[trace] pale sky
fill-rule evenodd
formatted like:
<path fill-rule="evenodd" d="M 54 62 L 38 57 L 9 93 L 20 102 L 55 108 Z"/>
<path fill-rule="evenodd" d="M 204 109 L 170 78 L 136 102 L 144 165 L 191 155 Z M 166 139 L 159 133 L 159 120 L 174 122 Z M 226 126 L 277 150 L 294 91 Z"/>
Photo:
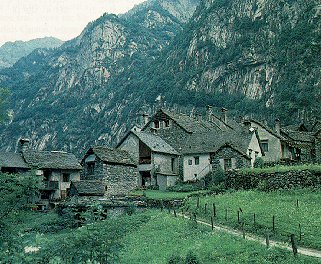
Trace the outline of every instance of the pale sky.
<path fill-rule="evenodd" d="M 0 0 L 0 46 L 8 41 L 23 40 L 28 40 L 48 36 L 56 37 L 62 40 L 68 40 L 79 35 L 86 25 L 90 22 L 98 18 L 105 12 L 117 14 L 124 13 L 136 5 L 146 0 Z"/>

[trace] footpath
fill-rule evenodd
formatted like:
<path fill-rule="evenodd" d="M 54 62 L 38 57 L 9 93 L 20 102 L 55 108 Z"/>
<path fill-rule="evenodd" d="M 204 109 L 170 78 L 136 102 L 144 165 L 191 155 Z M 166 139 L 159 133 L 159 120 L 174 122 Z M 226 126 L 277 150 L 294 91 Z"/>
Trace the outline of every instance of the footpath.
<path fill-rule="evenodd" d="M 231 234 L 235 236 L 244 237 L 246 240 L 259 242 L 261 244 L 266 245 L 266 239 L 261 237 L 256 236 L 250 233 L 244 233 L 240 231 L 229 228 L 229 227 L 218 225 L 213 224 L 214 229 L 220 231 L 225 232 Z M 315 257 L 321 259 L 321 251 L 320 251 L 313 249 L 298 247 L 298 254 Z M 284 249 L 291 251 L 293 251 L 292 247 L 291 247 L 285 243 L 273 240 L 269 240 L 269 246 L 276 247 Z M 205 222 L 201 220 L 197 220 L 196 219 L 197 223 L 211 227 L 212 227 L 212 224 Z M 180 213 L 177 213 L 177 216 L 179 216 L 183 217 L 190 220 L 190 216 L 184 215 Z"/>

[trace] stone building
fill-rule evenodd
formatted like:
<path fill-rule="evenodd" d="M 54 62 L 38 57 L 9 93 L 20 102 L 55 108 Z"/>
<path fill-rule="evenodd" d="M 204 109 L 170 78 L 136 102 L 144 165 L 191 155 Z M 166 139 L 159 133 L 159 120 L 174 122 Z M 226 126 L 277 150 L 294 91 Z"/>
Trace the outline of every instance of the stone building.
<path fill-rule="evenodd" d="M 2 173 L 27 173 L 33 171 L 35 172 L 37 176 L 41 177 L 43 185 L 40 191 L 40 196 L 36 203 L 44 208 L 48 207 L 50 203 L 67 197 L 69 193 L 71 181 L 80 181 L 80 173 L 82 168 L 76 157 L 73 154 L 59 151 L 37 151 L 28 149 L 29 140 L 25 139 L 20 139 L 18 145 L 17 152 L 4 152 L 0 154 L 0 167 Z"/>
<path fill-rule="evenodd" d="M 150 185 L 157 185 L 162 189 L 172 185 L 179 179 L 183 181 L 193 181 L 201 179 L 214 169 L 215 169 L 218 162 L 224 170 L 252 166 L 256 157 L 260 157 L 263 153 L 260 146 L 260 142 L 256 131 L 245 128 L 240 125 L 233 127 L 226 122 L 226 116 L 221 119 L 217 117 L 209 110 L 206 119 L 172 112 L 164 109 L 160 109 L 151 118 L 140 131 L 131 130 L 121 141 L 116 148 L 125 149 L 133 155 L 143 166 L 144 156 L 147 152 L 148 165 L 149 167 L 147 176 L 150 180 Z M 144 178 L 145 173 L 144 170 L 140 169 L 142 180 L 139 184 L 146 185 Z M 161 179 L 165 174 L 166 180 Z"/>
<path fill-rule="evenodd" d="M 100 181 L 93 181 L 87 180 L 83 180 L 81 181 L 71 182 L 70 191 L 70 196 L 78 196 L 82 197 L 84 196 L 88 197 L 99 196 L 104 196 L 105 194 L 105 188 L 104 184 Z"/>
<path fill-rule="evenodd" d="M 138 180 L 138 186 L 145 186 L 158 185 L 162 189 L 166 189 L 166 187 L 174 185 L 178 179 L 178 171 L 179 153 L 161 138 L 153 133 L 132 129 L 119 143 L 116 148 L 124 150 L 129 152 L 138 164 L 139 175 Z"/>
<path fill-rule="evenodd" d="M 86 181 L 90 180 L 99 181 L 104 185 L 105 191 L 105 196 L 122 196 L 126 195 L 137 187 L 138 175 L 137 164 L 133 160 L 128 152 L 120 149 L 112 149 L 101 146 L 97 146 L 89 149 L 84 156 L 81 162 L 83 166 L 83 170 L 81 178 L 81 181 L 85 180 Z"/>

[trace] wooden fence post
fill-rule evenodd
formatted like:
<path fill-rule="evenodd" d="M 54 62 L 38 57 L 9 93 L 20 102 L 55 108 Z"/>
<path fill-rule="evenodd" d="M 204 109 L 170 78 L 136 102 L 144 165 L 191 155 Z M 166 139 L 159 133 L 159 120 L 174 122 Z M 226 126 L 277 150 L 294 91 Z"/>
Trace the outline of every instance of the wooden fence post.
<path fill-rule="evenodd" d="M 197 217 L 195 212 L 194 214 L 194 220 L 196 224 L 197 222 Z"/>
<path fill-rule="evenodd" d="M 269 233 L 266 233 L 266 245 L 268 249 L 270 245 L 269 238 Z"/>
<path fill-rule="evenodd" d="M 225 221 L 227 221 L 228 210 L 226 208 L 225 213 Z"/>
<path fill-rule="evenodd" d="M 213 216 L 211 216 L 211 225 L 213 231 L 214 229 L 214 225 Z"/>
<path fill-rule="evenodd" d="M 214 202 L 213 205 L 213 216 L 216 217 L 216 206 Z"/>
<path fill-rule="evenodd" d="M 302 239 L 302 228 L 300 223 L 299 225 L 299 241 L 303 240 Z"/>
<path fill-rule="evenodd" d="M 197 197 L 197 208 L 199 208 L 200 204 L 200 199 L 201 198 Z"/>
<path fill-rule="evenodd" d="M 207 202 L 204 206 L 204 209 L 206 215 L 207 213 Z"/>
<path fill-rule="evenodd" d="M 297 198 L 296 203 L 296 207 L 299 208 L 299 200 Z"/>
<path fill-rule="evenodd" d="M 243 239 L 245 239 L 245 234 L 244 227 L 244 223 L 242 223 L 242 231 Z"/>
<path fill-rule="evenodd" d="M 238 224 L 240 224 L 240 211 L 237 211 L 237 214 Z"/>
<path fill-rule="evenodd" d="M 296 241 L 295 236 L 294 234 L 291 234 L 291 243 L 294 255 L 295 256 L 297 256 L 298 250 Z"/>
<path fill-rule="evenodd" d="M 272 220 L 272 227 L 274 233 L 275 231 L 275 215 L 273 215 Z"/>
<path fill-rule="evenodd" d="M 176 210 L 174 208 L 174 216 L 177 217 Z"/>
<path fill-rule="evenodd" d="M 253 223 L 255 226 L 256 222 L 256 214 L 254 212 L 253 217 Z"/>

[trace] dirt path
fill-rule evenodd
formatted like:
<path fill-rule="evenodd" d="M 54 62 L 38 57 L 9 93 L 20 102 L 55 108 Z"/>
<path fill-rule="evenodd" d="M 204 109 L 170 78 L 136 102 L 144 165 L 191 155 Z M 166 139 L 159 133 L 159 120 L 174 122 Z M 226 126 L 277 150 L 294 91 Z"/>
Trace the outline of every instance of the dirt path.
<path fill-rule="evenodd" d="M 299 247 L 298 248 L 298 253 L 303 255 L 321 258 L 321 251 L 316 250 L 307 248 Z M 238 236 L 243 237 L 243 233 L 240 231 L 232 229 L 228 227 L 223 226 L 219 226 L 214 224 L 215 231 L 216 230 L 222 231 L 236 236 Z M 245 233 L 245 239 L 251 241 L 255 241 L 260 243 L 266 246 L 266 242 L 265 238 L 259 237 L 249 233 Z M 270 246 L 278 247 L 284 249 L 291 251 L 292 251 L 292 246 L 291 248 L 288 244 L 272 240 L 269 241 Z M 211 224 L 208 223 L 200 220 L 197 220 L 198 223 L 211 227 Z M 184 214 L 184 218 L 188 219 L 191 217 Z M 182 217 L 183 216 L 181 213 L 177 213 L 177 215 Z"/>

